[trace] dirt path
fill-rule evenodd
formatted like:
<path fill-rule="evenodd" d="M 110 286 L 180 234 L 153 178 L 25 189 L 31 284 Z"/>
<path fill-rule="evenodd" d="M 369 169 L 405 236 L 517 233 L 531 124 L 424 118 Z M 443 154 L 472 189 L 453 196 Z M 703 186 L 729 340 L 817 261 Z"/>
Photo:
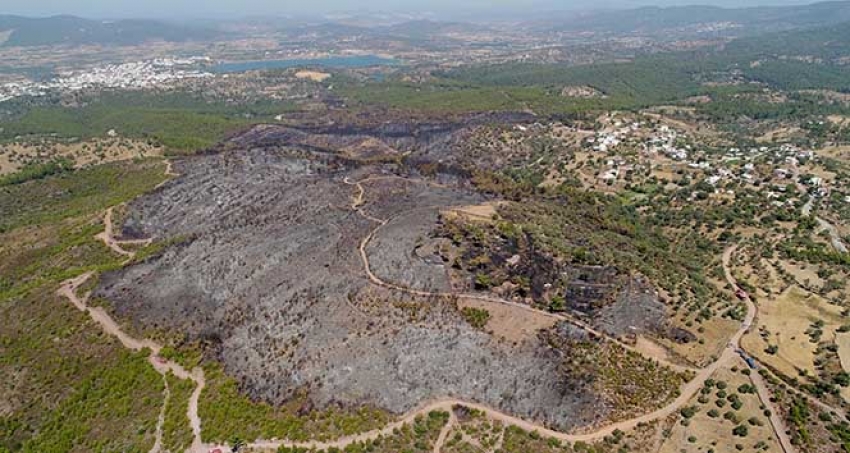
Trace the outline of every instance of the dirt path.
<path fill-rule="evenodd" d="M 836 227 L 827 221 L 817 215 L 815 218 L 820 228 L 827 231 L 830 237 L 831 244 L 836 251 L 840 253 L 848 253 L 848 249 L 844 243 Z M 807 217 L 811 215 L 815 200 L 815 196 L 809 195 L 809 198 L 803 206 L 801 211 L 803 216 Z M 793 175 L 798 191 L 804 194 L 808 193 L 808 188 L 806 186 L 799 182 L 799 169 L 794 165 Z"/>
<path fill-rule="evenodd" d="M 769 421 L 784 453 L 792 453 L 796 451 L 794 448 L 790 438 L 787 433 L 785 425 L 780 413 L 772 403 L 769 390 L 762 376 L 757 371 L 750 374 L 750 379 L 757 391 L 758 396 L 762 403 L 770 412 Z"/>
<path fill-rule="evenodd" d="M 748 305 L 748 311 L 740 329 L 733 335 L 719 358 L 704 368 L 697 370 L 696 376 L 681 387 L 679 396 L 665 406 L 649 413 L 631 419 L 613 423 L 590 432 L 578 434 L 569 434 L 553 430 L 539 424 L 518 418 L 481 404 L 454 398 L 442 399 L 422 406 L 383 428 L 326 442 L 315 441 L 295 442 L 278 440 L 260 441 L 248 444 L 248 448 L 261 449 L 276 449 L 282 447 L 324 450 L 331 448 L 343 449 L 352 443 L 363 442 L 389 435 L 395 430 L 406 424 L 412 423 L 416 417 L 436 410 L 447 411 L 451 414 L 454 405 L 462 405 L 482 412 L 491 419 L 529 431 L 535 431 L 544 436 L 568 442 L 591 442 L 600 440 L 618 430 L 623 431 L 634 429 L 639 425 L 662 419 L 674 414 L 690 400 L 702 387 L 705 381 L 721 367 L 738 357 L 736 350 L 743 335 L 752 323 L 755 316 L 755 305 L 751 301 Z M 359 250 L 368 279 L 378 285 L 420 296 L 467 297 L 509 305 L 520 309 L 538 311 L 531 307 L 505 300 L 479 295 L 462 295 L 443 293 L 434 293 L 407 288 L 384 281 L 374 275 L 371 271 L 365 249 L 371 239 L 381 227 L 387 224 L 388 220 L 375 219 L 364 213 L 361 207 L 364 203 L 364 190 L 361 183 L 345 182 L 358 187 L 358 195 L 354 197 L 352 208 L 380 225 L 368 234 L 360 244 Z M 731 248 L 724 253 L 724 263 L 726 263 L 733 250 Z M 441 439 L 450 429 L 449 425 L 441 430 Z M 603 338 L 607 337 L 588 327 L 589 331 Z M 435 453 L 446 439 L 439 440 L 435 448 Z M 565 319 L 559 315 L 547 313 L 547 315 Z"/>
<path fill-rule="evenodd" d="M 597 337 L 613 342 L 627 350 L 646 356 L 646 354 L 634 347 L 604 333 L 581 321 L 569 316 L 536 309 L 528 305 L 496 297 L 472 293 L 457 293 L 422 291 L 384 280 L 373 273 L 366 250 L 367 246 L 378 232 L 389 223 L 392 219 L 379 219 L 368 214 L 362 207 L 365 203 L 365 190 L 361 183 L 386 178 L 384 177 L 369 178 L 353 183 L 346 180 L 345 183 L 357 187 L 358 193 L 353 199 L 351 208 L 367 219 L 378 224 L 361 242 L 359 248 L 359 254 L 367 277 L 375 285 L 417 296 L 468 299 L 500 304 L 521 310 L 538 314 L 561 321 L 568 322 L 588 332 Z M 664 357 L 657 355 L 648 357 L 678 372 L 695 372 L 699 369 L 670 362 Z M 422 181 L 408 180 L 415 182 Z M 399 177 L 392 178 L 403 179 Z"/>
<path fill-rule="evenodd" d="M 175 362 L 166 360 L 158 356 L 162 348 L 158 343 L 148 339 L 137 339 L 124 332 L 120 327 L 102 307 L 91 307 L 87 305 L 88 294 L 80 298 L 76 293 L 78 288 L 92 276 L 93 272 L 88 272 L 75 278 L 65 281 L 57 292 L 61 296 L 66 298 L 79 310 L 88 313 L 92 320 L 99 324 L 104 332 L 118 339 L 124 347 L 136 351 L 140 351 L 147 348 L 151 351 L 148 361 L 158 373 L 164 376 L 170 373 L 183 380 L 192 380 L 197 386 L 190 399 L 187 412 L 194 435 L 192 452 L 205 453 L 201 440 L 201 424 L 197 407 L 200 393 L 206 384 L 202 368 L 196 368 L 190 372 Z M 167 404 L 168 397 L 163 404 Z M 157 441 L 161 441 L 161 435 Z"/>
<path fill-rule="evenodd" d="M 163 186 L 169 182 L 173 179 L 179 177 L 181 174 L 174 172 L 173 167 L 173 162 L 169 159 L 165 159 L 166 168 L 163 174 L 169 178 L 163 181 L 156 186 L 155 186 L 154 190 L 158 189 Z"/>
<path fill-rule="evenodd" d="M 808 393 L 792 387 L 787 387 L 795 394 L 803 397 L 807 399 L 821 410 L 828 413 L 833 414 L 842 422 L 847 422 L 848 420 L 844 413 L 843 409 L 838 409 L 825 403 Z M 764 370 L 778 380 L 782 380 L 767 367 L 762 367 Z"/>
<path fill-rule="evenodd" d="M 627 431 L 636 428 L 639 424 L 649 423 L 672 415 L 685 405 L 704 386 L 704 381 L 723 365 L 738 356 L 731 347 L 726 349 L 721 358 L 702 370 L 696 378 L 683 385 L 680 396 L 664 407 L 638 417 L 614 423 L 587 433 L 577 434 L 570 434 L 550 429 L 540 424 L 509 415 L 487 406 L 477 403 L 454 398 L 443 399 L 425 405 L 409 413 L 399 420 L 380 429 L 325 442 L 314 441 L 296 442 L 275 440 L 250 443 L 247 447 L 258 449 L 276 449 L 281 447 L 326 450 L 332 448 L 343 449 L 350 444 L 372 440 L 390 435 L 397 429 L 414 421 L 417 416 L 423 416 L 433 411 L 452 411 L 453 406 L 460 405 L 480 411 L 492 420 L 499 421 L 506 425 L 514 426 L 529 432 L 535 431 L 543 436 L 567 442 L 592 442 L 601 440 L 618 430 Z"/>
<path fill-rule="evenodd" d="M 764 406 L 770 410 L 771 415 L 769 418 L 770 423 L 784 453 L 795 453 L 796 451 L 787 433 L 787 429 L 780 415 L 780 413 L 770 399 L 770 392 L 762 377 L 758 372 L 750 373 L 751 381 L 756 388 L 758 395 Z M 738 349 L 743 350 L 740 344 L 740 337 L 749 329 L 753 322 L 757 313 L 757 307 L 748 295 L 742 299 L 747 307 L 747 315 L 742 328 L 736 336 L 735 341 L 729 343 L 734 345 Z M 738 284 L 731 271 L 731 258 L 736 249 L 736 246 L 730 246 L 724 252 L 722 258 L 723 269 L 726 280 L 733 288 L 738 288 Z"/>
<path fill-rule="evenodd" d="M 704 380 L 735 357 L 740 338 L 752 323 L 755 316 L 755 305 L 747 300 L 748 312 L 742 327 L 731 338 L 727 347 L 716 361 L 698 371 L 696 377 L 682 386 L 678 397 L 664 407 L 638 417 L 614 423 L 587 433 L 569 434 L 549 429 L 542 425 L 515 417 L 478 403 L 454 398 L 442 399 L 425 404 L 380 429 L 344 437 L 331 441 L 317 441 L 295 442 L 276 440 L 261 440 L 248 444 L 249 449 L 277 449 L 281 446 L 325 450 L 331 448 L 343 449 L 349 445 L 391 435 L 397 429 L 414 422 L 417 417 L 436 410 L 449 412 L 450 416 L 447 426 L 442 429 L 435 448 L 435 452 L 442 446 L 453 424 L 453 406 L 462 405 L 482 412 L 492 419 L 528 431 L 536 431 L 544 436 L 568 442 L 590 442 L 600 440 L 618 430 L 625 431 L 635 428 L 639 424 L 652 422 L 672 415 L 688 402 L 703 385 Z M 149 361 L 156 371 L 165 376 L 169 372 L 181 379 L 192 380 L 197 385 L 189 400 L 187 411 L 194 437 L 190 452 L 195 453 L 204 453 L 209 449 L 218 447 L 202 443 L 202 427 L 198 409 L 198 402 L 205 385 L 203 370 L 197 367 L 190 372 L 177 363 L 158 357 L 162 346 L 149 339 L 137 339 L 129 335 L 100 307 L 90 307 L 86 304 L 88 295 L 81 298 L 76 295 L 77 289 L 94 274 L 89 272 L 63 282 L 58 292 L 80 310 L 87 313 L 107 333 L 117 338 L 124 347 L 137 351 L 147 348 L 151 351 Z M 365 250 L 366 246 L 375 234 L 387 221 L 371 218 L 360 207 L 364 202 L 364 192 L 361 183 L 353 183 L 359 187 L 360 195 L 355 198 L 352 208 L 379 224 L 360 244 L 360 253 L 369 279 L 378 285 L 425 296 L 466 297 L 514 306 L 519 309 L 544 313 L 524 305 L 487 296 L 432 293 L 406 288 L 382 281 L 371 272 Z M 124 251 L 112 236 L 110 208 L 105 215 L 105 231 L 97 236 L 109 247 L 131 260 L 135 252 Z M 727 265 L 734 247 L 724 252 L 724 268 L 727 273 L 727 279 L 732 278 Z M 588 331 L 603 338 L 609 338 L 587 326 Z M 546 314 L 574 323 L 576 321 L 550 313 Z"/>
<path fill-rule="evenodd" d="M 149 453 L 158 453 L 162 452 L 162 447 L 163 427 L 165 420 L 166 412 L 170 398 L 170 391 L 167 376 L 163 375 L 164 388 L 163 395 L 163 402 L 157 422 L 155 430 L 155 443 L 149 451 Z"/>
<path fill-rule="evenodd" d="M 108 334 L 115 337 L 126 348 L 136 351 L 148 349 L 152 352 L 147 359 L 154 369 L 163 376 L 165 382 L 164 401 L 158 418 L 154 445 L 150 453 L 162 452 L 162 431 L 167 405 L 170 399 L 170 391 L 166 377 L 170 373 L 182 380 L 192 380 L 196 385 L 188 404 L 187 413 L 194 436 L 191 452 L 196 453 L 205 453 L 206 449 L 201 440 L 201 422 L 198 412 L 198 402 L 202 391 L 205 386 L 205 378 L 202 368 L 196 368 L 189 372 L 179 364 L 159 357 L 162 345 L 148 339 L 137 339 L 126 333 L 114 319 L 101 307 L 93 307 L 86 305 L 90 294 L 78 297 L 77 289 L 93 276 L 93 272 L 88 272 L 63 282 L 56 293 L 67 299 L 79 310 L 87 314 Z M 104 216 L 104 231 L 95 236 L 113 251 L 127 258 L 125 264 L 134 258 L 137 253 L 122 249 L 121 244 L 150 244 L 151 239 L 121 241 L 114 239 L 112 217 L 114 207 L 109 207 Z M 166 161 L 166 175 L 174 176 L 170 161 Z"/>
<path fill-rule="evenodd" d="M 816 220 L 821 228 L 821 229 L 826 230 L 830 237 L 831 243 L 833 247 L 837 252 L 842 253 L 848 253 L 848 250 L 843 241 L 836 227 L 832 224 L 820 217 L 816 217 Z"/>
<path fill-rule="evenodd" d="M 448 410 L 449 418 L 447 422 L 440 432 L 438 438 L 435 442 L 432 453 L 441 453 L 441 450 L 447 439 L 449 434 L 457 421 L 453 410 Z"/>
<path fill-rule="evenodd" d="M 115 252 L 128 258 L 128 260 L 134 257 L 136 253 L 122 249 L 121 244 L 132 245 L 149 245 L 152 240 L 150 239 L 134 240 L 125 240 L 119 241 L 114 239 L 113 224 L 113 213 L 114 207 L 109 207 L 106 211 L 103 221 L 105 225 L 104 231 L 95 236 L 99 240 L 105 243 L 104 244 Z"/>

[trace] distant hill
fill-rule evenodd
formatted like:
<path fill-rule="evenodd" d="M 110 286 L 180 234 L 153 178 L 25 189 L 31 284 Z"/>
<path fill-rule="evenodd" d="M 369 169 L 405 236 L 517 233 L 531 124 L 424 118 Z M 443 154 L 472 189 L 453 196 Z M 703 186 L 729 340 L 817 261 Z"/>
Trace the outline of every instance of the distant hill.
<path fill-rule="evenodd" d="M 728 34 L 740 36 L 805 27 L 815 27 L 835 24 L 850 21 L 850 1 L 819 2 L 808 5 L 732 8 L 704 6 L 645 7 L 629 10 L 601 11 L 581 15 L 569 14 L 536 23 L 536 28 L 560 31 L 587 31 L 618 34 L 633 33 L 650 35 L 707 24 L 729 23 L 734 28 L 724 29 L 710 29 L 706 31 L 717 34 Z"/>
<path fill-rule="evenodd" d="M 448 34 L 489 30 L 488 28 L 477 24 L 456 22 L 448 22 L 428 20 L 416 20 L 387 25 L 373 26 L 369 27 L 337 22 L 326 22 L 294 28 L 294 32 L 302 34 L 313 34 L 324 37 L 343 37 L 360 35 L 379 39 L 410 40 L 415 41 L 440 37 Z"/>
<path fill-rule="evenodd" d="M 443 35 L 451 33 L 463 33 L 468 32 L 487 31 L 491 29 L 481 25 L 472 23 L 426 20 L 415 20 L 399 23 L 381 29 L 390 34 L 412 37 L 425 37 Z"/>
<path fill-rule="evenodd" d="M 26 47 L 30 46 L 99 44 L 104 45 L 133 45 L 155 40 L 178 42 L 183 41 L 209 39 L 217 34 L 213 31 L 187 27 L 151 20 L 96 21 L 72 16 L 58 16 L 43 18 L 31 18 L 7 15 L 0 15 L 0 36 L 6 36 L 5 41 L 0 37 L 0 45 L 5 47 L 16 46 Z"/>
<path fill-rule="evenodd" d="M 723 82 L 740 77 L 748 81 L 759 82 L 776 89 L 793 90 L 827 89 L 850 94 L 850 21 L 823 27 L 789 30 L 734 39 L 722 46 L 714 46 L 685 51 L 639 55 L 627 62 L 603 62 L 585 65 L 510 64 L 469 66 L 435 73 L 442 77 L 485 86 L 540 86 L 559 89 L 574 86 L 589 86 L 609 96 L 609 103 L 625 100 L 623 105 L 650 105 L 694 95 L 705 89 L 702 83 L 716 80 Z"/>
<path fill-rule="evenodd" d="M 334 22 L 323 22 L 318 24 L 312 24 L 293 28 L 290 30 L 300 34 L 313 34 L 317 36 L 324 37 L 366 35 L 374 33 L 371 28 Z"/>
<path fill-rule="evenodd" d="M 816 28 L 771 33 L 758 36 L 738 39 L 731 42 L 725 47 L 725 52 L 730 55 L 742 55 L 752 59 L 764 57 L 795 56 L 809 56 L 829 61 L 834 59 L 850 57 L 850 19 L 848 22 Z"/>

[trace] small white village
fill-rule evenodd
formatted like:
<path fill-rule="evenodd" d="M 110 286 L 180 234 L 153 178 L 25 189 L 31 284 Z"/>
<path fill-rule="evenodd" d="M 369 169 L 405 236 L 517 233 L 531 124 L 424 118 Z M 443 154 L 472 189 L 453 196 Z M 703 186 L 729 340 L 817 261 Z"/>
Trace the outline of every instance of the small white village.
<path fill-rule="evenodd" d="M 0 103 L 21 97 L 38 97 L 53 93 L 65 93 L 91 89 L 144 89 L 162 86 L 182 80 L 211 78 L 214 74 L 198 69 L 200 65 L 211 63 L 211 58 L 203 56 L 194 56 L 185 58 L 160 58 L 142 61 L 97 66 L 88 70 L 60 72 L 55 78 L 45 81 L 22 80 L 0 84 Z"/>

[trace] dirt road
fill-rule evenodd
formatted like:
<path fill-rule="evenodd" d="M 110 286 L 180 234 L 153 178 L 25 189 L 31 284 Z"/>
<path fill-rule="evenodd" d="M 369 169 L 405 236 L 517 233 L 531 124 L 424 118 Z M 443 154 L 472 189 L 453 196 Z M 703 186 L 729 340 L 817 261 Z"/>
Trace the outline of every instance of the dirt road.
<path fill-rule="evenodd" d="M 780 415 L 780 413 L 770 399 L 770 392 L 759 372 L 755 372 L 750 375 L 751 380 L 757 391 L 758 395 L 764 406 L 770 410 L 771 415 L 769 419 L 774 432 L 784 452 L 785 453 L 795 453 L 796 451 L 787 433 L 787 429 Z M 757 307 L 748 295 L 742 299 L 747 307 L 747 316 L 741 330 L 736 334 L 735 341 L 730 343 L 739 349 L 743 350 L 740 344 L 740 338 L 750 327 L 754 321 L 757 311 Z M 737 247 L 733 245 L 725 249 L 722 258 L 723 269 L 727 282 L 734 288 L 738 288 L 738 284 L 731 271 L 731 258 Z"/>
<path fill-rule="evenodd" d="M 750 301 L 747 305 L 748 310 L 740 329 L 733 335 L 719 358 L 704 368 L 697 370 L 696 377 L 683 385 L 677 398 L 665 406 L 652 412 L 627 420 L 611 424 L 591 432 L 579 434 L 570 434 L 552 430 L 542 425 L 515 417 L 478 403 L 452 398 L 444 399 L 422 406 L 384 428 L 327 442 L 310 441 L 304 442 L 293 442 L 277 440 L 259 441 L 248 444 L 250 448 L 265 449 L 276 449 L 282 446 L 293 448 L 312 448 L 322 450 L 332 448 L 342 449 L 353 443 L 371 440 L 391 434 L 394 430 L 407 423 L 411 423 L 416 417 L 437 410 L 451 412 L 453 405 L 462 405 L 482 412 L 491 419 L 529 431 L 535 431 L 544 436 L 568 442 L 587 442 L 598 441 L 618 430 L 625 431 L 636 428 L 640 424 L 648 423 L 663 419 L 675 413 L 689 401 L 702 387 L 705 381 L 721 367 L 736 359 L 738 355 L 736 350 L 743 335 L 751 325 L 755 317 L 755 306 Z M 379 224 L 360 244 L 360 253 L 368 277 L 374 284 L 422 296 L 469 297 L 508 305 L 525 310 L 536 310 L 530 307 L 509 301 L 478 295 L 465 295 L 434 293 L 407 288 L 381 280 L 371 272 L 365 249 L 372 237 L 387 221 L 376 219 Z M 355 197 L 352 209 L 362 212 L 364 190 L 359 183 L 354 183 L 358 188 L 359 195 Z M 728 258 L 734 249 L 731 248 L 724 253 L 724 263 L 728 262 Z M 449 427 L 444 429 L 441 435 L 448 432 Z M 547 313 L 547 315 L 563 318 L 558 315 Z"/>
<path fill-rule="evenodd" d="M 748 312 L 742 326 L 731 338 L 727 347 L 718 359 L 704 368 L 698 370 L 695 378 L 682 385 L 679 396 L 664 407 L 638 417 L 614 423 L 590 432 L 578 434 L 569 434 L 549 429 L 542 425 L 515 417 L 478 403 L 454 398 L 441 399 L 423 405 L 383 428 L 324 442 L 315 441 L 297 442 L 278 440 L 259 440 L 249 444 L 249 448 L 264 449 L 276 449 L 281 446 L 322 449 L 335 448 L 342 449 L 351 444 L 375 439 L 393 434 L 394 430 L 411 423 L 419 416 L 437 410 L 451 413 L 454 405 L 462 405 L 482 412 L 492 419 L 529 431 L 536 431 L 542 435 L 568 442 L 590 442 L 600 440 L 618 430 L 626 431 L 634 428 L 639 424 L 652 422 L 672 415 L 688 402 L 703 385 L 704 380 L 711 376 L 717 369 L 735 358 L 740 339 L 752 323 L 755 316 L 755 306 L 751 301 L 747 301 Z M 170 372 L 180 379 L 192 380 L 196 385 L 189 402 L 187 412 L 193 433 L 192 453 L 204 453 L 215 446 L 202 443 L 202 425 L 198 410 L 198 402 L 205 385 L 205 381 L 202 369 L 196 368 L 190 372 L 177 363 L 159 358 L 161 346 L 150 339 L 137 339 L 127 334 L 101 307 L 89 307 L 86 303 L 88 295 L 78 298 L 77 289 L 93 275 L 89 272 L 64 282 L 57 292 L 80 310 L 87 313 L 107 333 L 117 338 L 124 347 L 137 351 L 147 348 L 151 351 L 149 361 L 156 371 L 164 375 Z M 519 309 L 539 311 L 521 304 L 481 295 L 437 294 L 414 290 L 382 281 L 371 272 L 365 250 L 369 241 L 386 221 L 372 219 L 380 224 L 360 243 L 360 253 L 369 279 L 377 284 L 402 291 L 425 296 L 451 296 L 468 297 L 512 306 Z M 117 241 L 112 237 L 111 208 L 105 216 L 105 231 L 97 236 L 118 253 L 131 259 L 134 254 L 121 248 L 122 241 Z M 724 267 L 727 272 L 727 279 L 731 278 L 727 263 L 734 249 L 730 248 L 724 254 Z M 453 422 L 451 416 L 448 425 L 441 432 L 440 437 L 444 443 Z M 363 199 L 363 193 L 355 199 L 352 208 L 360 212 Z M 609 338 L 588 327 L 584 326 L 592 333 L 604 338 Z M 559 315 L 546 314 L 576 323 Z M 439 439 L 434 451 L 438 451 L 441 444 Z"/>
<path fill-rule="evenodd" d="M 331 448 L 343 449 L 353 443 L 369 441 L 392 434 L 394 430 L 414 421 L 417 416 L 423 416 L 433 411 L 451 411 L 454 405 L 460 405 L 483 412 L 488 418 L 531 432 L 535 431 L 543 436 L 567 442 L 589 442 L 598 441 L 618 430 L 627 431 L 635 428 L 640 424 L 653 422 L 667 417 L 675 413 L 689 401 L 704 386 L 704 380 L 711 376 L 718 368 L 737 357 L 734 349 L 730 347 L 725 350 L 721 358 L 699 372 L 698 376 L 681 387 L 679 397 L 664 407 L 638 417 L 611 424 L 591 432 L 579 434 L 569 434 L 553 430 L 539 424 L 518 418 L 481 404 L 454 398 L 443 399 L 420 407 L 397 421 L 381 429 L 342 438 L 327 442 L 310 441 L 304 442 L 294 442 L 277 440 L 259 441 L 247 445 L 252 448 L 263 449 L 276 449 L 282 446 L 293 448 L 302 448 L 324 450 Z"/>
<path fill-rule="evenodd" d="M 441 453 L 441 450 L 450 432 L 456 423 L 457 422 L 456 417 L 453 410 L 448 410 L 449 418 L 447 422 L 440 432 L 437 440 L 436 440 L 431 453 Z"/>
<path fill-rule="evenodd" d="M 196 368 L 190 372 L 177 363 L 162 359 L 158 355 L 162 348 L 158 343 L 148 339 L 137 339 L 124 332 L 120 327 L 103 308 L 87 306 L 88 294 L 81 298 L 77 294 L 77 289 L 94 274 L 89 272 L 64 282 L 58 291 L 59 295 L 66 298 L 79 310 L 85 312 L 108 334 L 118 339 L 124 347 L 136 351 L 140 351 L 146 348 L 151 351 L 148 360 L 155 370 L 164 376 L 170 373 L 183 380 L 192 380 L 197 386 L 190 399 L 187 412 L 194 435 L 193 446 L 200 446 L 192 452 L 205 452 L 201 440 L 201 423 L 197 407 L 200 394 L 205 385 L 204 375 L 202 368 Z M 161 436 L 157 441 L 161 446 Z"/>
<path fill-rule="evenodd" d="M 170 400 L 170 391 L 167 376 L 163 375 L 164 390 L 163 391 L 163 402 L 157 421 L 155 429 L 155 443 L 149 451 L 149 453 L 158 453 L 162 452 L 163 427 L 165 422 L 166 411 Z"/>
<path fill-rule="evenodd" d="M 128 258 L 128 261 L 134 257 L 136 253 L 122 249 L 121 244 L 130 245 L 150 245 L 151 239 L 134 240 L 118 241 L 114 239 L 113 224 L 113 215 L 114 207 L 109 207 L 106 211 L 104 218 L 105 230 L 97 235 L 96 238 L 102 241 L 108 247 L 115 252 Z"/>
<path fill-rule="evenodd" d="M 815 218 L 820 228 L 827 231 L 830 237 L 831 244 L 836 251 L 840 253 L 848 253 L 848 249 L 844 243 L 836 227 L 827 221 L 820 217 L 816 216 Z M 811 215 L 815 200 L 815 196 L 809 195 L 809 198 L 803 206 L 801 211 L 803 216 L 807 217 Z M 800 192 L 804 194 L 808 193 L 808 188 L 799 181 L 799 170 L 795 164 L 793 173 L 795 184 Z"/>
<path fill-rule="evenodd" d="M 820 217 L 816 217 L 816 221 L 817 221 L 821 229 L 825 230 L 829 234 L 831 243 L 833 247 L 837 252 L 842 253 L 848 253 L 848 250 L 841 237 L 836 227 L 832 224 Z"/>
<path fill-rule="evenodd" d="M 384 280 L 373 273 L 366 250 L 367 246 L 378 232 L 389 223 L 392 219 L 379 219 L 368 214 L 362 206 L 366 203 L 365 198 L 365 190 L 361 183 L 385 178 L 380 177 L 376 178 L 368 178 L 362 181 L 353 183 L 346 180 L 346 184 L 357 186 L 358 193 L 353 199 L 351 207 L 363 217 L 378 224 L 361 242 L 359 248 L 359 253 L 367 278 L 375 285 L 417 296 L 426 297 L 454 298 L 476 300 L 505 305 L 517 309 L 538 314 L 572 324 L 590 333 L 595 336 L 612 342 L 627 350 L 646 356 L 647 355 L 634 347 L 604 333 L 575 318 L 561 314 L 540 310 L 525 304 L 519 303 L 496 297 L 472 293 L 459 293 L 437 292 L 419 290 Z M 699 369 L 670 362 L 664 357 L 654 355 L 651 359 L 678 372 L 697 372 Z M 424 182 L 417 180 L 408 180 L 412 182 Z M 397 177 L 393 179 L 405 179 Z"/>
<path fill-rule="evenodd" d="M 165 383 L 163 406 L 159 415 L 156 428 L 155 441 L 150 453 L 162 452 L 162 427 L 164 423 L 165 411 L 170 398 L 170 391 L 166 377 L 168 372 L 183 380 L 191 380 L 197 384 L 188 404 L 187 413 L 194 436 L 192 451 L 200 453 L 207 452 L 201 440 L 201 422 L 198 412 L 198 402 L 206 381 L 202 368 L 195 368 L 190 372 L 177 363 L 162 359 L 158 355 L 163 347 L 150 339 L 137 339 L 126 333 L 114 319 L 101 307 L 92 307 L 87 305 L 89 293 L 81 297 L 77 295 L 78 288 L 93 276 L 92 271 L 62 282 L 57 294 L 69 300 L 79 310 L 87 314 L 108 334 L 117 338 L 124 347 L 136 351 L 147 349 L 151 351 L 148 360 L 154 369 L 163 376 Z M 127 258 L 125 264 L 135 256 L 135 252 L 124 250 L 121 244 L 151 244 L 149 239 L 142 240 L 120 241 L 114 239 L 112 217 L 114 207 L 109 207 L 104 216 L 104 231 L 95 236 L 113 251 Z M 174 176 L 170 161 L 166 161 L 166 175 Z"/>

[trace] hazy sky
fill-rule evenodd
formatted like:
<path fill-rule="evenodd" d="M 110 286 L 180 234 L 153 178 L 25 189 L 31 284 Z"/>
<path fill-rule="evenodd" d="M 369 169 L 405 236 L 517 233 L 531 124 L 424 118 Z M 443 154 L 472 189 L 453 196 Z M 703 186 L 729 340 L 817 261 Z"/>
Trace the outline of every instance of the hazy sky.
<path fill-rule="evenodd" d="M 714 4 L 726 6 L 765 4 L 795 4 L 812 2 L 802 0 L 573 0 L 323 0 L 97 0 L 0 0 L 0 14 L 39 15 L 70 14 L 82 16 L 104 18 L 141 17 L 160 18 L 195 18 L 240 17 L 263 15 L 284 16 L 294 14 L 324 13 L 340 11 L 350 12 L 367 9 L 371 11 L 418 12 L 434 12 L 445 16 L 453 11 L 461 11 L 467 14 L 478 11 L 497 10 L 538 11 L 601 8 L 622 8 L 654 4 Z"/>

